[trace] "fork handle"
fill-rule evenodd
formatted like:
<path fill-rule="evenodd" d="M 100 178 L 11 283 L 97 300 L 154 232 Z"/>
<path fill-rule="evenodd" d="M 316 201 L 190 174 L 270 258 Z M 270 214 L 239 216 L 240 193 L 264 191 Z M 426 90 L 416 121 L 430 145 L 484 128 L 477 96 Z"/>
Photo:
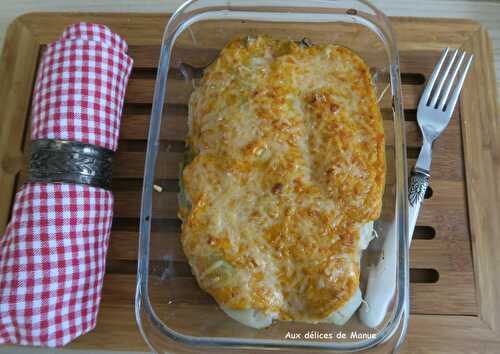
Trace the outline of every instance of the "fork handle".
<path fill-rule="evenodd" d="M 377 265 L 369 270 L 366 290 L 364 295 L 365 301 L 359 311 L 359 316 L 363 324 L 371 328 L 378 326 L 383 320 L 394 295 L 396 287 L 396 277 L 397 253 L 396 249 L 397 241 L 394 225 L 390 225 L 388 229 L 382 252 L 385 256 L 381 257 Z M 420 207 L 429 183 L 430 176 L 429 171 L 415 166 L 412 170 L 409 185 L 408 202 L 409 210 L 409 222 L 408 226 L 409 236 L 409 244 L 413 234 Z M 407 304 L 405 304 L 405 311 L 408 311 Z"/>
<path fill-rule="evenodd" d="M 383 320 L 388 309 L 389 305 L 393 298 L 396 286 L 396 267 L 397 263 L 396 250 L 397 240 L 394 225 L 390 225 L 388 230 L 386 239 L 383 246 L 383 254 L 376 266 L 371 268 L 368 274 L 367 287 L 365 293 L 365 302 L 360 306 L 359 315 L 362 323 L 371 328 L 378 326 Z M 409 248 L 415 227 L 418 214 L 428 186 L 430 176 L 429 171 L 431 163 L 432 149 L 432 143 L 424 139 L 424 143 L 419 154 L 416 164 L 412 170 L 409 184 L 408 199 L 408 230 L 409 234 L 408 243 Z M 408 311 L 408 304 L 405 302 L 405 311 Z"/>
<path fill-rule="evenodd" d="M 409 208 L 408 223 L 409 239 L 410 246 L 421 204 L 424 198 L 427 189 L 429 184 L 430 175 L 428 170 L 420 168 L 416 166 L 412 169 L 410 178 L 408 196 Z"/>

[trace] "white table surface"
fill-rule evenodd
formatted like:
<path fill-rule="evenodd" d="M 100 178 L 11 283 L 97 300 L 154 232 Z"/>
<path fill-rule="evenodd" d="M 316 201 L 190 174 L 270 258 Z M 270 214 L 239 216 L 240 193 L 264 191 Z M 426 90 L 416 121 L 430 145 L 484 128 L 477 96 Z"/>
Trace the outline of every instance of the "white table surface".
<path fill-rule="evenodd" d="M 468 0 L 373 0 L 371 1 L 389 16 L 397 16 L 436 17 L 465 18 L 475 20 L 481 23 L 488 29 L 490 36 L 493 41 L 496 69 L 497 89 L 500 94 L 500 0 L 486 0 L 480 1 Z M 183 0 L 0 0 L 0 46 L 3 47 L 3 42 L 8 25 L 19 15 L 30 12 L 49 11 L 79 11 L 102 12 L 172 12 Z M 80 354 L 98 354 L 111 352 L 100 352 L 57 350 L 7 346 L 0 346 L 0 354 L 32 353 L 37 354 L 61 353 Z"/>

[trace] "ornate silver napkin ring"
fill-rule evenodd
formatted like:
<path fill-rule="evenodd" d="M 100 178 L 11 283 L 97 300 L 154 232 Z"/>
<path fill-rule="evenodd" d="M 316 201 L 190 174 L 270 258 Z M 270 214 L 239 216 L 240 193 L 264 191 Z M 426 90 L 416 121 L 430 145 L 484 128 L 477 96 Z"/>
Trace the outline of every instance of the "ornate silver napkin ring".
<path fill-rule="evenodd" d="M 31 159 L 29 165 L 29 182 L 40 182 L 82 184 L 109 190 L 110 188 L 112 176 L 112 159 L 114 151 L 94 145 L 80 142 L 52 139 L 39 139 L 32 141 L 32 150 Z"/>

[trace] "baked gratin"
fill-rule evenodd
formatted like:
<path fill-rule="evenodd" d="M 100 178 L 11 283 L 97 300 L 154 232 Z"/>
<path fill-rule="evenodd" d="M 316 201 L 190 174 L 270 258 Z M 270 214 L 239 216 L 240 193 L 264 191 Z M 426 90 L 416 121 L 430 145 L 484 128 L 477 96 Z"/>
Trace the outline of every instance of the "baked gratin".
<path fill-rule="evenodd" d="M 358 55 L 344 47 L 333 45 L 309 45 L 264 37 L 234 39 L 222 50 L 218 59 L 207 68 L 189 103 L 189 132 L 187 136 L 188 153 L 181 175 L 180 214 L 182 221 L 182 246 L 200 287 L 210 294 L 229 316 L 249 326 L 260 328 L 270 325 L 272 320 L 345 323 L 359 306 L 362 300 L 359 284 L 361 252 L 372 238 L 373 226 L 381 211 L 385 169 L 383 125 L 368 67 Z"/>

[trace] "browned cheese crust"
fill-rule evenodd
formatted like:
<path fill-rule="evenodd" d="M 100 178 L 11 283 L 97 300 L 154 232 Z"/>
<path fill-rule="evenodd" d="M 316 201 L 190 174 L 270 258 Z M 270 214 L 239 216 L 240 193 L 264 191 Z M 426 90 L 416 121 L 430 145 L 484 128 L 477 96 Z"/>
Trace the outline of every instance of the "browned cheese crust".
<path fill-rule="evenodd" d="M 236 39 L 225 47 L 216 61 L 207 68 L 201 81 L 191 97 L 189 107 L 190 130 L 186 141 L 195 157 L 183 171 L 182 182 L 193 207 L 181 210 L 183 247 L 200 286 L 214 297 L 218 303 L 232 309 L 256 309 L 268 314 L 277 313 L 280 320 L 317 321 L 325 318 L 346 303 L 359 286 L 360 258 L 359 227 L 380 217 L 385 169 L 383 125 L 367 65 L 352 50 L 333 45 L 302 46 L 295 42 L 258 37 Z"/>

